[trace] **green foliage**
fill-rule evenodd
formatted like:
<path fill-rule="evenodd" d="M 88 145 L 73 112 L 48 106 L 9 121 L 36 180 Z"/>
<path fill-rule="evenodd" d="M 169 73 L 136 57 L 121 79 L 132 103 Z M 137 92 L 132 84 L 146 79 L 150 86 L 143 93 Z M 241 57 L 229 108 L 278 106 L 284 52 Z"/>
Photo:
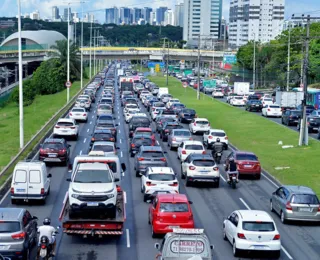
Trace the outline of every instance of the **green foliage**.
<path fill-rule="evenodd" d="M 23 104 L 24 106 L 28 106 L 32 104 L 34 99 L 35 99 L 37 92 L 37 91 L 33 83 L 33 81 L 32 79 L 28 79 L 23 82 Z M 15 87 L 15 88 L 11 93 L 9 100 L 10 101 L 16 103 L 18 106 L 19 102 L 19 87 Z"/>

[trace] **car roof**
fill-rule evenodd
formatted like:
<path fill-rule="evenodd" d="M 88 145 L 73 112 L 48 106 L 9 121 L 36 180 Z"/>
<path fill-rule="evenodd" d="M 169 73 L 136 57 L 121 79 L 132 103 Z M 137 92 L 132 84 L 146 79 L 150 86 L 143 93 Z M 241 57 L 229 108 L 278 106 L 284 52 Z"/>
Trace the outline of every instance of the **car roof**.
<path fill-rule="evenodd" d="M 143 151 L 161 151 L 162 153 L 162 148 L 159 146 L 142 146 L 139 148 Z"/>
<path fill-rule="evenodd" d="M 64 143 L 65 141 L 65 139 L 61 138 L 46 138 L 44 141 L 44 143 Z"/>
<path fill-rule="evenodd" d="M 211 154 L 199 154 L 193 153 L 189 155 L 191 156 L 191 158 L 195 160 L 196 159 L 210 160 L 208 159 L 213 160 L 213 158 Z"/>
<path fill-rule="evenodd" d="M 2 221 L 20 221 L 22 219 L 25 209 L 21 208 L 0 208 L 0 216 Z"/>
<path fill-rule="evenodd" d="M 185 194 L 158 194 L 157 197 L 159 202 L 184 202 L 188 203 L 188 200 Z"/>
<path fill-rule="evenodd" d="M 94 135 L 96 133 L 111 133 L 111 130 L 109 129 L 98 129 L 94 131 Z"/>
<path fill-rule="evenodd" d="M 306 194 L 315 195 L 315 192 L 310 188 L 305 186 L 289 185 L 285 185 L 282 187 L 284 187 L 290 191 L 295 194 Z"/>
<path fill-rule="evenodd" d="M 191 141 L 184 141 L 184 144 L 187 145 L 195 144 L 199 145 L 203 145 L 202 142 L 194 140 L 189 140 Z"/>
<path fill-rule="evenodd" d="M 160 174 L 158 173 L 165 174 L 174 174 L 174 172 L 172 168 L 170 167 L 149 167 L 149 175 L 150 173 L 153 174 Z"/>
<path fill-rule="evenodd" d="M 237 211 L 242 219 L 242 221 L 257 221 L 270 222 L 274 222 L 272 218 L 267 212 L 260 210 L 239 210 Z"/>
<path fill-rule="evenodd" d="M 93 146 L 100 145 L 106 145 L 113 146 L 116 144 L 114 142 L 106 141 L 96 141 L 98 142 L 94 142 Z"/>

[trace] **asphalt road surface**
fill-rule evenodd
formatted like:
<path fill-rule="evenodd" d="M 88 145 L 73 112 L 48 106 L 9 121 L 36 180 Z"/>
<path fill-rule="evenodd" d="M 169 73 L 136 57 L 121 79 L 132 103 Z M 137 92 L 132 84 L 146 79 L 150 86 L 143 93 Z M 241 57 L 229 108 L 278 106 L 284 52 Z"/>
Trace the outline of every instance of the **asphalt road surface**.
<path fill-rule="evenodd" d="M 118 92 L 116 92 L 115 112 L 118 134 L 117 143 L 120 160 L 126 164 L 128 170 L 122 175 L 121 185 L 126 194 L 126 208 L 127 216 L 124 233 L 121 237 L 91 238 L 85 238 L 74 236 L 69 236 L 60 232 L 57 237 L 58 246 L 56 259 L 63 260 L 148 260 L 154 259 L 157 252 L 153 244 L 162 240 L 151 238 L 151 227 L 148 223 L 147 215 L 149 204 L 143 202 L 143 197 L 140 191 L 141 180 L 135 176 L 133 164 L 134 160 L 128 153 L 129 142 L 128 137 L 128 128 L 124 120 Z M 176 172 L 180 183 L 180 192 L 186 194 L 193 203 L 192 207 L 197 228 L 204 228 L 211 242 L 215 247 L 213 258 L 221 260 L 238 259 L 233 257 L 231 244 L 223 240 L 222 233 L 222 222 L 233 210 L 242 209 L 255 209 L 270 212 L 269 205 L 270 194 L 277 188 L 277 184 L 270 179 L 267 174 L 263 174 L 260 180 L 240 180 L 236 190 L 231 189 L 225 181 L 226 177 L 222 164 L 220 165 L 221 179 L 219 188 L 213 188 L 204 186 L 186 187 L 185 181 L 181 179 L 179 162 L 176 151 L 170 151 L 166 143 L 162 143 L 157 133 L 157 139 L 166 154 L 169 166 Z M 275 213 L 271 213 L 276 223 L 281 236 L 282 246 L 281 259 L 312 260 L 320 260 L 320 226 L 310 224 L 294 223 L 287 225 L 282 224 L 279 218 Z M 38 224 L 41 225 L 44 217 L 51 217 L 53 226 L 61 225 L 58 220 L 63 200 L 69 184 L 66 180 L 70 175 L 66 167 L 54 166 L 47 169 L 52 175 L 51 192 L 45 205 L 37 205 L 30 202 L 16 206 L 27 208 L 31 213 L 39 218 Z M 80 125 L 80 132 L 78 142 L 70 141 L 71 146 L 71 160 L 78 155 L 87 153 L 96 118 L 95 103 L 91 110 L 88 122 Z M 1 202 L 1 207 L 12 207 L 9 193 Z M 264 254 L 256 255 L 244 255 L 245 259 L 267 259 Z M 202 140 L 202 136 L 193 136 L 198 140 Z M 31 259 L 35 259 L 35 249 L 33 252 Z M 223 155 L 227 155 L 229 151 L 225 151 Z M 141 104 L 142 111 L 146 111 Z"/>

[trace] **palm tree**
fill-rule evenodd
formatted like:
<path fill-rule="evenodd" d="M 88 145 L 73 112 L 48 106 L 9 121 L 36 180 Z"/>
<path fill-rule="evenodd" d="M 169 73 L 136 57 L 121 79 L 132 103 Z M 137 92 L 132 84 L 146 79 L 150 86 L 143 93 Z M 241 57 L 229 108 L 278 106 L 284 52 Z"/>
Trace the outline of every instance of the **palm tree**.
<path fill-rule="evenodd" d="M 71 81 L 73 81 L 77 79 L 80 79 L 81 75 L 81 62 L 78 54 L 79 52 L 78 46 L 73 43 L 71 44 L 70 45 L 70 54 L 69 52 L 70 58 L 70 77 Z M 67 40 L 58 40 L 60 41 L 56 41 L 56 45 L 55 46 L 51 46 L 51 50 L 52 49 L 57 51 L 52 52 L 52 57 L 58 59 L 63 67 L 66 74 L 67 72 L 67 52 L 68 48 Z"/>

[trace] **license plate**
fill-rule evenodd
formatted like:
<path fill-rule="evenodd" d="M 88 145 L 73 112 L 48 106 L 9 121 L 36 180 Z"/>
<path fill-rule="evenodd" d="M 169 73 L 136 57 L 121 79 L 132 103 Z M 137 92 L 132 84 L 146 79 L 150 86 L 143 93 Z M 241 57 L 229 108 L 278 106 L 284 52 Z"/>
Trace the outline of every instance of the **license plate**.
<path fill-rule="evenodd" d="M 9 246 L 4 245 L 0 245 L 0 250 L 8 250 L 9 248 Z"/>
<path fill-rule="evenodd" d="M 23 189 L 16 189 L 17 192 L 25 192 L 27 190 Z"/>
<path fill-rule="evenodd" d="M 201 128 L 204 128 L 206 126 L 204 125 L 200 125 Z"/>
<path fill-rule="evenodd" d="M 210 171 L 207 170 L 202 170 L 198 172 L 202 173 L 206 173 Z"/>
<path fill-rule="evenodd" d="M 57 154 L 48 154 L 49 157 L 57 157 Z"/>
<path fill-rule="evenodd" d="M 266 247 L 263 245 L 254 245 L 254 248 L 257 249 L 263 249 Z"/>
<path fill-rule="evenodd" d="M 100 204 L 97 202 L 89 202 L 88 201 L 87 206 L 97 206 Z"/>
<path fill-rule="evenodd" d="M 318 130 L 318 128 L 313 128 L 313 130 Z"/>
<path fill-rule="evenodd" d="M 245 168 L 251 168 L 253 166 L 249 165 L 244 165 Z"/>
<path fill-rule="evenodd" d="M 161 192 L 157 192 L 157 194 L 167 194 L 167 192 L 163 191 L 159 191 Z"/>
<path fill-rule="evenodd" d="M 68 130 L 62 130 L 62 132 L 68 132 Z"/>
<path fill-rule="evenodd" d="M 180 226 L 169 226 L 169 229 L 175 229 L 180 228 Z"/>
<path fill-rule="evenodd" d="M 311 208 L 299 208 L 299 211 L 304 212 L 311 212 L 314 210 Z"/>

